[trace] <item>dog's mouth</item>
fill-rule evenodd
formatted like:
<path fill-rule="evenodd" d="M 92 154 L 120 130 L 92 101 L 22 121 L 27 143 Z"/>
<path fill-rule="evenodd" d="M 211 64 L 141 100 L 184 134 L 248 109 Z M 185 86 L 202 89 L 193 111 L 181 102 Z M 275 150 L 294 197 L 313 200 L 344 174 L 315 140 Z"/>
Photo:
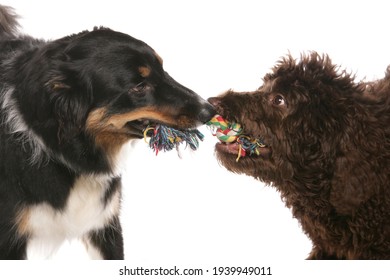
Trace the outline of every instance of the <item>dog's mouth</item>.
<path fill-rule="evenodd" d="M 271 147 L 262 141 L 250 136 L 246 135 L 244 137 L 249 140 L 244 142 L 242 138 L 232 143 L 227 143 L 220 140 L 220 142 L 216 143 L 216 150 L 217 152 L 230 155 L 235 158 L 236 162 L 253 158 L 258 158 L 267 159 L 271 157 L 272 151 Z"/>
<path fill-rule="evenodd" d="M 166 120 L 156 119 L 141 118 L 139 119 L 133 120 L 126 122 L 123 128 L 125 129 L 128 135 L 134 138 L 144 138 L 151 137 L 156 132 L 153 130 L 159 127 L 164 127 L 171 130 L 180 131 L 184 133 L 190 133 L 196 130 L 198 125 L 195 121 L 194 123 L 188 121 L 184 123 L 178 122 L 177 123 L 167 118 Z M 180 119 L 179 117 L 176 121 Z"/>
<path fill-rule="evenodd" d="M 149 127 L 157 125 L 157 122 L 150 120 L 144 119 L 140 119 L 138 120 L 130 121 L 125 124 L 125 127 L 130 135 L 137 138 L 144 138 L 145 136 L 149 136 L 153 132 L 149 131 L 146 131 L 148 127 Z"/>
<path fill-rule="evenodd" d="M 221 141 L 220 142 L 216 144 L 216 148 L 217 152 L 219 152 L 234 155 L 236 158 L 237 163 L 240 159 L 242 159 L 254 157 L 269 158 L 271 154 L 271 147 L 263 143 L 254 143 L 254 150 L 250 150 L 245 148 L 242 143 L 238 141 L 233 143 L 225 143 Z"/>
<path fill-rule="evenodd" d="M 213 130 L 213 134 L 219 139 L 219 143 L 216 144 L 216 151 L 220 153 L 227 154 L 237 157 L 236 158 L 237 163 L 241 159 L 249 158 L 260 157 L 265 159 L 270 157 L 272 150 L 270 146 L 266 143 L 262 137 L 258 137 L 246 132 L 244 128 L 241 124 L 234 122 L 229 122 L 219 115 L 217 115 L 207 123 Z"/>
<path fill-rule="evenodd" d="M 159 125 L 163 125 L 171 127 L 176 128 L 174 125 L 165 123 L 150 119 L 138 119 L 136 120 L 130 121 L 125 124 L 125 128 L 126 128 L 128 134 L 134 137 L 139 139 L 147 137 L 151 137 L 153 133 L 153 128 Z"/>

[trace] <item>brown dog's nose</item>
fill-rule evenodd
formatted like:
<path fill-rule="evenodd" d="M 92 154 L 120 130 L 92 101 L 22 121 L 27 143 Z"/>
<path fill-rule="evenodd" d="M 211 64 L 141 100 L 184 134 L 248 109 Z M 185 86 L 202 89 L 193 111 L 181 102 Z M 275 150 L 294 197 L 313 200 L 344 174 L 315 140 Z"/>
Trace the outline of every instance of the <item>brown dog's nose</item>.
<path fill-rule="evenodd" d="M 217 97 L 211 97 L 206 100 L 215 107 L 218 107 L 219 106 L 221 102 L 219 98 Z"/>
<path fill-rule="evenodd" d="M 216 113 L 216 111 L 212 105 L 210 103 L 206 102 L 205 102 L 203 106 L 198 115 L 198 119 L 203 123 L 205 123 L 209 121 Z"/>

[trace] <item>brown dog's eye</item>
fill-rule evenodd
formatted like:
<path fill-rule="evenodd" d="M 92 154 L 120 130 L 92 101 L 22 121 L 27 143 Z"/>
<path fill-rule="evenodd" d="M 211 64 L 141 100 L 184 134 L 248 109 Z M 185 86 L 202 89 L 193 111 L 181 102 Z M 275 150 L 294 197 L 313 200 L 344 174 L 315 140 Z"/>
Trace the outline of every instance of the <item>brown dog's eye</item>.
<path fill-rule="evenodd" d="M 286 102 L 283 96 L 281 95 L 276 95 L 273 99 L 273 101 L 272 101 L 274 105 L 279 106 L 285 106 L 286 104 Z"/>

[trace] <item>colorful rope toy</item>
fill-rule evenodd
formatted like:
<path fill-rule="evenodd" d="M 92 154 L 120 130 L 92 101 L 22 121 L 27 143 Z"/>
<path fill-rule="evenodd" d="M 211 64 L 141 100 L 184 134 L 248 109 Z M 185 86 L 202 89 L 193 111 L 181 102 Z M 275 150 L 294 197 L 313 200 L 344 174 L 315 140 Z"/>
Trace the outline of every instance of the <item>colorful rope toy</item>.
<path fill-rule="evenodd" d="M 147 142 L 146 138 L 150 136 L 149 143 L 149 147 L 153 149 L 157 155 L 160 150 L 169 151 L 176 147 L 177 150 L 179 145 L 183 142 L 193 150 L 196 150 L 199 146 L 199 140 L 203 141 L 204 136 L 199 130 L 195 129 L 183 130 L 179 130 L 159 124 L 154 126 L 149 126 L 143 131 L 145 142 Z"/>
<path fill-rule="evenodd" d="M 230 122 L 226 120 L 220 115 L 216 115 L 206 124 L 213 129 L 213 135 L 217 137 L 221 142 L 232 144 L 236 142 L 238 143 L 238 155 L 236 161 L 238 162 L 241 157 L 248 155 L 254 155 L 252 154 L 260 155 L 260 148 L 265 147 L 265 145 L 262 140 L 258 138 L 254 139 L 249 136 L 242 134 L 243 130 L 242 126 L 238 123 Z"/>
<path fill-rule="evenodd" d="M 220 140 L 223 142 L 227 143 L 231 143 L 236 142 L 238 138 L 242 131 L 241 125 L 236 123 L 230 123 L 224 119 L 219 115 L 215 115 L 207 124 L 207 125 L 216 127 L 215 136 Z"/>

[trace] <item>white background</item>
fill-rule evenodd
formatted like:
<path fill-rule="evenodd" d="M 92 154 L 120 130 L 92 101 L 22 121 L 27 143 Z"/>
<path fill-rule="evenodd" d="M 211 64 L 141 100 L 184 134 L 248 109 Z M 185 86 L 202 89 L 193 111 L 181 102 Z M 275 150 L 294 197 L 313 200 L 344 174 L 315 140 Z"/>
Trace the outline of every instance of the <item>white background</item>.
<path fill-rule="evenodd" d="M 3 4 L 13 6 L 20 15 L 23 32 L 44 39 L 55 39 L 101 25 L 126 33 L 144 41 L 157 51 L 163 59 L 165 69 L 174 79 L 195 91 L 205 98 L 216 95 L 230 88 L 240 91 L 254 90 L 261 85 L 261 79 L 280 57 L 290 53 L 297 58 L 303 52 L 312 50 L 328 53 L 335 63 L 356 74 L 358 80 L 382 78 L 390 59 L 389 18 L 387 5 L 385 1 L 215 1 L 121 1 L 117 0 L 105 1 L 38 1 L 2 0 Z M 300 260 L 306 258 L 312 245 L 281 200 L 276 190 L 248 177 L 229 173 L 215 161 L 213 154 L 214 139 L 206 128 L 201 129 L 207 137 L 195 154 L 183 149 L 181 160 L 174 151 L 156 156 L 142 140 L 132 146 L 132 153 L 128 158 L 124 176 L 122 217 L 126 259 L 129 264 L 153 265 L 208 264 L 256 264 Z M 79 245 L 66 243 L 57 255 L 57 259 L 82 259 L 86 257 Z"/>

